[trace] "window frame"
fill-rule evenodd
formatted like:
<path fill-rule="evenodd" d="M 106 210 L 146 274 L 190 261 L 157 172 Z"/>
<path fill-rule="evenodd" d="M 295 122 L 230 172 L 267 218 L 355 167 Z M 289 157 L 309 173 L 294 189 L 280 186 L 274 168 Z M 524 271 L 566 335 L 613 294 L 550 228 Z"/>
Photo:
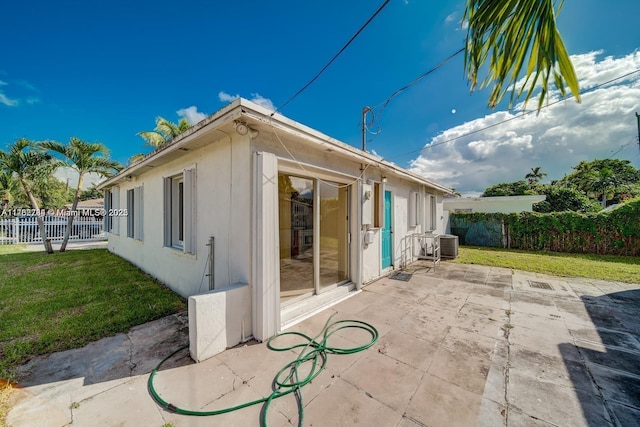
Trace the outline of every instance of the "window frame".
<path fill-rule="evenodd" d="M 182 173 L 172 175 L 164 178 L 164 246 L 182 251 L 189 254 L 195 254 L 195 250 L 196 236 L 195 231 L 196 227 L 195 202 L 195 194 L 196 170 L 194 166 L 183 170 Z"/>
<path fill-rule="evenodd" d="M 127 190 L 127 237 L 137 240 L 142 241 L 143 239 L 143 186 L 138 186 Z"/>

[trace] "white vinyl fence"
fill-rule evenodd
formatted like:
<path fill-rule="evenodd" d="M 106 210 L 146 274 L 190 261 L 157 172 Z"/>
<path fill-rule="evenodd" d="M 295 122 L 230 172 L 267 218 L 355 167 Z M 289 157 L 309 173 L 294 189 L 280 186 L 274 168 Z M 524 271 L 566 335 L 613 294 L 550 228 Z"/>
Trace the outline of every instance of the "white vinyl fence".
<path fill-rule="evenodd" d="M 38 223 L 36 216 L 30 216 L 12 217 L 0 216 L 0 245 L 5 244 L 42 243 L 42 240 Z M 107 239 L 103 229 L 103 222 L 101 218 L 97 218 L 93 217 L 74 217 L 69 241 L 98 241 Z M 54 242 L 60 242 L 63 240 L 65 231 L 67 227 L 68 218 L 55 216 L 43 216 L 44 227 L 47 233 L 47 238 Z"/>

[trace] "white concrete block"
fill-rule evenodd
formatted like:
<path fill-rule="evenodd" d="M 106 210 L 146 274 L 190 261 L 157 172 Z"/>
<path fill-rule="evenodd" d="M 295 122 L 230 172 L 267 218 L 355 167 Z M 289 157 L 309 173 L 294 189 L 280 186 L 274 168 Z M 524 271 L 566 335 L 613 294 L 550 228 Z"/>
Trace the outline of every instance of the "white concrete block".
<path fill-rule="evenodd" d="M 252 336 L 251 299 L 251 290 L 249 285 L 245 283 L 239 283 L 214 291 L 189 297 L 188 303 L 190 352 L 192 359 L 199 363 L 231 347 Z"/>

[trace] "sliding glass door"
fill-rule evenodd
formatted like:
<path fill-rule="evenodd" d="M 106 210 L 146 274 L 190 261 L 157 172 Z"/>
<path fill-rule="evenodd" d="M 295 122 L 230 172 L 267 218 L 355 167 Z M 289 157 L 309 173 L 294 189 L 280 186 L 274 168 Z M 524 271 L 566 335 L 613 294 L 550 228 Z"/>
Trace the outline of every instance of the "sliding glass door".
<path fill-rule="evenodd" d="M 325 289 L 348 280 L 349 276 L 348 249 L 348 187 L 335 183 L 288 174 L 279 173 L 279 183 L 280 293 L 282 302 L 316 294 Z"/>
<path fill-rule="evenodd" d="M 348 279 L 348 258 L 347 225 L 348 191 L 346 187 L 320 181 L 319 185 L 320 191 L 320 203 L 319 276 L 319 291 L 325 288 Z"/>

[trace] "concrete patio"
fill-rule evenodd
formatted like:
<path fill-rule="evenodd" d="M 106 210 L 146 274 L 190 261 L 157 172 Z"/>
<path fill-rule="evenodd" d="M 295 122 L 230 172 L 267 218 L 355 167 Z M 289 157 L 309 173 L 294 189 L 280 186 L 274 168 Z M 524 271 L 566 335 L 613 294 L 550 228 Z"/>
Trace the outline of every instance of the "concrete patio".
<path fill-rule="evenodd" d="M 561 278 L 504 269 L 443 263 L 433 271 L 426 262 L 409 266 L 410 281 L 381 279 L 350 298 L 288 329 L 316 336 L 332 313 L 336 319 L 355 319 L 373 324 L 381 336 L 370 349 L 351 355 L 328 354 L 327 369 L 302 390 L 306 426 L 360 425 L 365 426 L 632 426 L 640 424 L 640 286 L 575 278 Z M 259 426 L 262 404 L 214 417 L 183 416 L 164 409 L 152 399 L 146 387 L 149 373 L 161 359 L 187 341 L 186 316 L 181 314 L 136 327 L 127 334 L 105 339 L 82 348 L 35 359 L 20 369 L 20 389 L 15 392 L 8 421 L 11 426 L 211 426 Z M 197 410 L 221 409 L 270 395 L 274 375 L 297 355 L 291 351 L 273 352 L 265 344 L 252 342 L 229 350 L 198 365 L 190 361 L 186 349 L 170 360 L 156 376 L 156 388 L 164 399 L 179 407 Z M 266 416 L 269 426 L 298 425 L 298 410 L 295 398 L 290 395 L 274 401 Z M 331 337 L 330 345 L 349 347 L 365 344 L 370 338 L 364 331 L 344 330 Z"/>

